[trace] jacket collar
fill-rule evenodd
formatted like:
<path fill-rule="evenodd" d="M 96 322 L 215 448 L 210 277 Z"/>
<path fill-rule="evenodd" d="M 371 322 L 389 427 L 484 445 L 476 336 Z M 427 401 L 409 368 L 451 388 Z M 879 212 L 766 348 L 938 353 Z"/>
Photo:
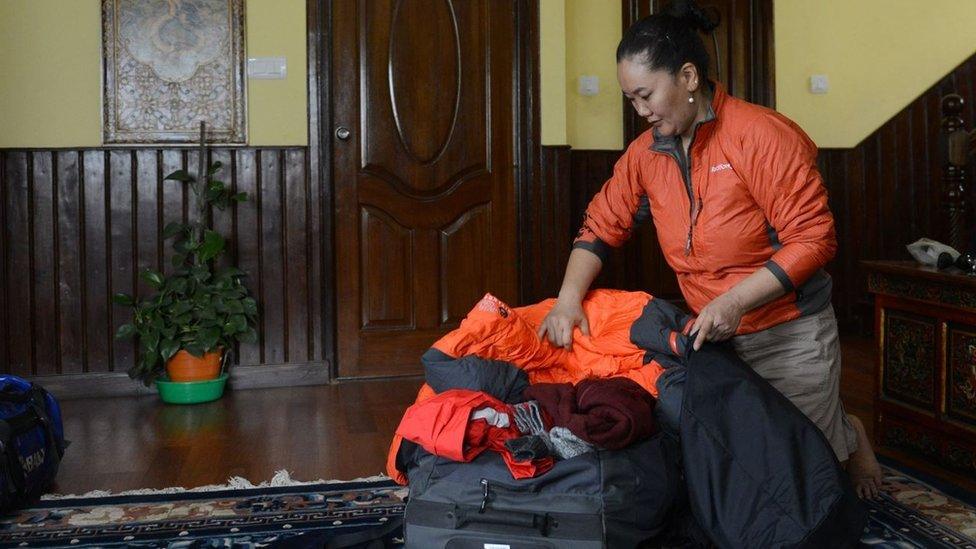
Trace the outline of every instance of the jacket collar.
<path fill-rule="evenodd" d="M 708 107 L 705 118 L 701 121 L 696 123 L 695 132 L 699 132 L 699 127 L 717 119 L 717 115 L 727 98 L 727 93 L 722 84 L 717 82 L 709 81 L 712 87 L 712 100 Z M 660 136 L 656 130 L 652 131 L 653 139 L 649 149 L 653 151 L 669 154 L 674 154 L 680 146 L 680 140 L 679 136 Z M 704 137 L 704 135 L 699 135 L 699 138 Z"/>

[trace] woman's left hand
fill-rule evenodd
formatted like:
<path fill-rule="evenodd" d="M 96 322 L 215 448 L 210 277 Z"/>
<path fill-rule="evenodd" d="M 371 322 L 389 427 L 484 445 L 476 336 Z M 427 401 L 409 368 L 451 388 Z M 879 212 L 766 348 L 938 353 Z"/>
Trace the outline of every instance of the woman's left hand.
<path fill-rule="evenodd" d="M 694 350 L 699 350 L 705 341 L 722 341 L 731 338 L 735 333 L 745 312 L 738 299 L 730 292 L 726 292 L 715 299 L 702 308 L 689 333 L 693 334 L 697 333 L 693 346 Z"/>

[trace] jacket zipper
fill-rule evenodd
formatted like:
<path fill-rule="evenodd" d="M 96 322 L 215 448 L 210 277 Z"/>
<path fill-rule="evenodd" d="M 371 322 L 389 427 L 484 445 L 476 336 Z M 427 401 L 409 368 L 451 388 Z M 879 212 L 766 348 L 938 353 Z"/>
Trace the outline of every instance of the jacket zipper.
<path fill-rule="evenodd" d="M 700 122 L 694 129 L 686 154 L 679 135 L 678 141 L 680 158 L 678 166 L 684 168 L 682 173 L 689 200 L 689 227 L 685 247 L 685 256 L 689 256 L 693 248 L 693 231 L 703 204 L 700 196 L 696 201 L 691 178 L 691 172 L 692 162 L 691 153 L 698 128 L 701 124 Z"/>
<path fill-rule="evenodd" d="M 676 138 L 678 151 L 657 151 L 672 157 L 677 163 L 685 184 L 685 188 L 689 198 L 689 226 L 685 246 L 685 256 L 689 256 L 693 250 L 693 232 L 703 205 L 702 197 L 698 196 L 696 200 L 691 177 L 692 160 L 691 155 L 698 129 L 704 124 L 714 120 L 714 113 L 711 117 L 696 123 L 689 143 L 688 151 L 686 155 L 680 136 Z"/>

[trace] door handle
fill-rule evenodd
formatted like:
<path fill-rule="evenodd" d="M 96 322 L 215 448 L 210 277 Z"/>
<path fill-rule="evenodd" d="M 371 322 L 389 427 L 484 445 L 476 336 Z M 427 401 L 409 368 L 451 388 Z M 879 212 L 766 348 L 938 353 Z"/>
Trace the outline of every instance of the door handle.
<path fill-rule="evenodd" d="M 340 140 L 344 141 L 349 139 L 351 133 L 349 129 L 343 126 L 339 126 L 335 131 L 335 137 Z"/>

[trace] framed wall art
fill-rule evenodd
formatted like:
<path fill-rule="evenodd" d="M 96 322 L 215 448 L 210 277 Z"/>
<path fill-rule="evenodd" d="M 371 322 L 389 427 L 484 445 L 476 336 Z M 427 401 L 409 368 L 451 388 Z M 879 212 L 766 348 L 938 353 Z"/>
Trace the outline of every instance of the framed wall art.
<path fill-rule="evenodd" d="M 103 137 L 105 144 L 164 144 L 195 143 L 199 138 L 200 121 L 206 122 L 208 143 L 247 144 L 244 0 L 102 0 L 103 48 Z"/>

